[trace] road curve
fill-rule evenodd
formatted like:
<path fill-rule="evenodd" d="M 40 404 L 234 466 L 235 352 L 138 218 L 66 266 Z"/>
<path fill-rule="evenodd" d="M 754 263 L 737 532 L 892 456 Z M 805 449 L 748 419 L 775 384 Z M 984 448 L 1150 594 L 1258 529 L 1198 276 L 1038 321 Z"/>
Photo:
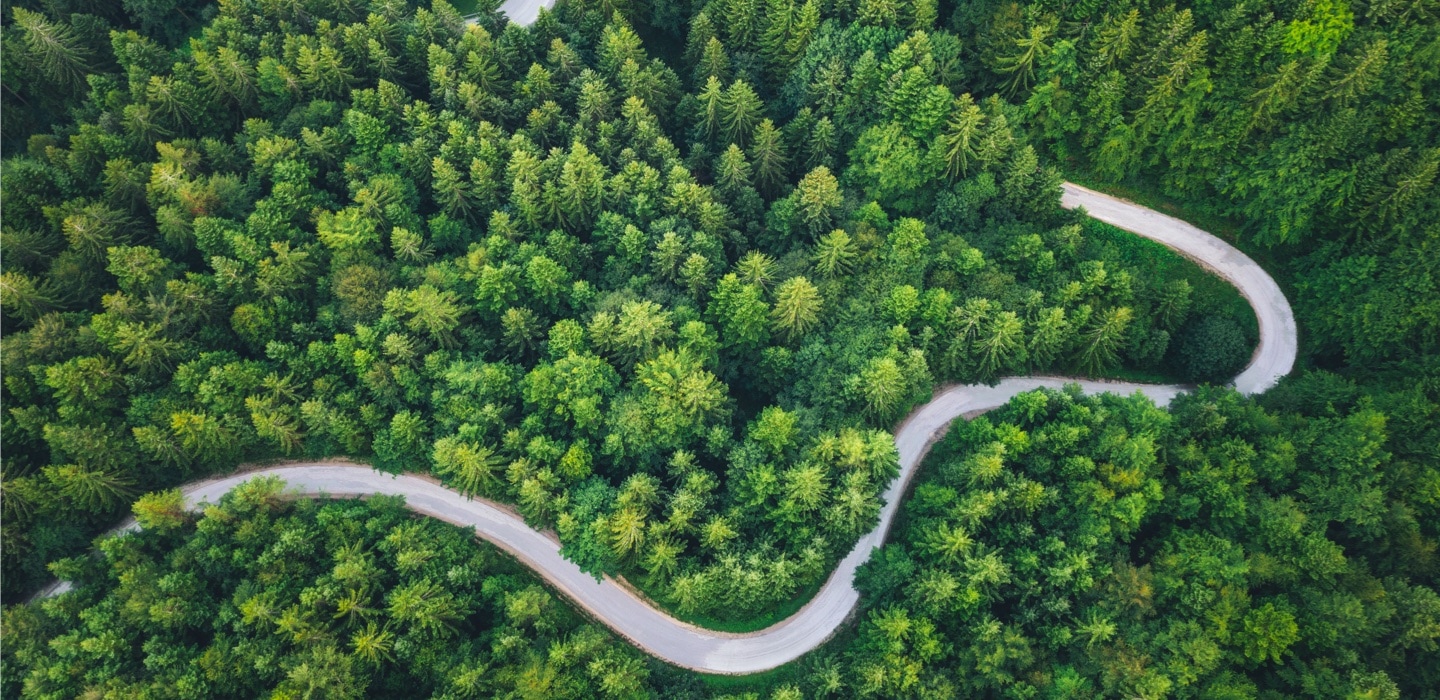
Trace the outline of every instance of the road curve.
<path fill-rule="evenodd" d="M 675 665 L 707 673 L 742 674 L 771 669 L 795 659 L 825 642 L 854 611 L 860 596 L 853 586 L 853 573 L 886 538 L 902 497 L 934 437 L 957 417 L 998 408 L 1023 391 L 1077 384 L 1086 392 L 1142 393 L 1164 406 L 1186 387 L 1036 376 L 1005 378 L 994 386 L 966 385 L 944 388 L 902 422 L 895 433 L 901 472 L 886 491 L 878 525 L 855 544 L 810 602 L 794 615 L 768 628 L 751 633 L 737 634 L 706 630 L 672 618 L 609 577 L 598 582 L 560 555 L 558 541 L 533 529 L 504 507 L 479 499 L 469 499 L 426 478 L 412 475 L 391 475 L 353 464 L 321 463 L 286 465 L 193 483 L 182 488 L 191 507 L 214 502 L 238 484 L 258 476 L 274 475 L 284 480 L 294 494 L 304 496 L 338 496 L 399 495 L 413 511 L 475 530 L 476 535 L 511 553 L 598 620 L 649 653 Z M 1261 339 L 1251 362 L 1233 383 L 1244 394 L 1263 392 L 1291 370 L 1297 353 L 1296 323 L 1282 291 L 1258 265 L 1232 246 L 1185 222 L 1066 182 L 1062 205 L 1068 208 L 1083 207 L 1093 217 L 1168 246 L 1233 283 L 1256 309 Z M 40 595 L 55 595 L 70 588 L 59 581 Z M 133 519 L 118 530 L 134 530 Z"/>
<path fill-rule="evenodd" d="M 1068 182 L 1063 185 L 1062 206 L 1068 209 L 1082 208 L 1093 218 L 1160 243 L 1188 258 L 1234 285 L 1254 309 L 1259 324 L 1259 342 L 1250 363 L 1231 383 L 1243 394 L 1262 393 L 1291 371 L 1298 352 L 1298 331 L 1293 313 L 1283 292 L 1275 281 L 1257 264 L 1237 248 L 1189 223 L 1130 202 Z"/>

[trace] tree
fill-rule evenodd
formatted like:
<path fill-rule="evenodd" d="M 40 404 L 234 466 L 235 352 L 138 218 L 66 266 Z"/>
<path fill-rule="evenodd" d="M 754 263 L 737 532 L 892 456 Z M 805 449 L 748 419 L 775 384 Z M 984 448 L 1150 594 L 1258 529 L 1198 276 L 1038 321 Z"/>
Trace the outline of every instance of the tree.
<path fill-rule="evenodd" d="M 1084 333 L 1076 357 L 1076 363 L 1081 371 L 1093 376 L 1101 373 L 1116 364 L 1119 359 L 1118 352 L 1129 324 L 1133 318 L 1133 311 L 1128 307 L 1114 307 L 1097 314 Z"/>
<path fill-rule="evenodd" d="M 805 277 L 791 277 L 776 289 L 775 304 L 771 311 L 772 325 L 776 331 L 792 341 L 804 335 L 818 323 L 822 304 L 818 289 Z"/>
<path fill-rule="evenodd" d="M 53 22 L 40 13 L 16 7 L 11 9 L 14 21 L 23 30 L 25 44 L 47 78 L 59 84 L 74 88 L 83 84 L 89 68 L 89 53 L 68 25 Z"/>
<path fill-rule="evenodd" d="M 752 161 L 755 167 L 756 182 L 763 192 L 776 193 L 786 177 L 789 161 L 783 141 L 783 136 L 770 119 L 764 119 L 755 127 L 749 152 Z"/>
<path fill-rule="evenodd" d="M 449 436 L 436 441 L 432 455 L 438 473 L 451 479 L 466 495 L 487 495 L 500 485 L 500 477 L 495 473 L 505 462 L 492 448 L 454 436 Z"/>
<path fill-rule="evenodd" d="M 770 307 L 763 299 L 763 291 L 758 285 L 745 283 L 734 273 L 728 273 L 718 283 L 706 311 L 720 329 L 723 342 L 727 346 L 745 349 L 755 349 L 761 347 L 769 338 L 769 323 Z"/>
<path fill-rule="evenodd" d="M 838 145 L 838 136 L 836 128 L 832 120 L 828 117 L 822 117 L 816 121 L 803 145 L 803 151 L 804 157 L 802 167 L 809 168 L 824 166 L 832 169 L 836 169 L 835 156 Z"/>
<path fill-rule="evenodd" d="M 1023 323 L 1014 312 L 1005 311 L 995 315 L 990 320 L 988 326 L 975 341 L 975 352 L 979 359 L 979 370 L 982 377 L 993 377 L 998 371 L 1014 369 L 1023 365 L 1026 359 L 1023 329 Z"/>
<path fill-rule="evenodd" d="M 846 173 L 847 180 L 860 185 L 869 200 L 888 203 L 899 211 L 908 213 L 920 209 L 925 196 L 924 190 L 930 182 L 930 158 L 897 122 L 887 122 L 868 128 L 858 139 L 850 155 L 851 164 Z"/>
<path fill-rule="evenodd" d="M 430 285 L 422 285 L 416 289 L 406 290 L 392 290 L 385 296 L 384 305 L 386 311 L 393 314 L 407 316 L 406 325 L 411 330 L 426 333 L 445 346 L 453 346 L 458 343 L 453 331 L 459 326 L 462 313 L 456 293 L 447 290 L 442 291 Z"/>
<path fill-rule="evenodd" d="M 411 628 L 436 636 L 448 636 L 454 633 L 456 625 L 468 611 L 464 603 L 440 585 L 428 579 L 423 579 L 391 591 L 388 597 L 387 613 L 395 620 Z"/>
<path fill-rule="evenodd" d="M 1269 661 L 1278 664 L 1289 647 L 1300 639 L 1299 629 L 1291 612 L 1276 607 L 1273 603 L 1267 602 L 1263 606 L 1253 609 L 1246 614 L 1243 623 L 1243 631 L 1240 636 L 1245 656 L 1253 662 L 1262 663 Z"/>
<path fill-rule="evenodd" d="M 1014 39 L 1012 52 L 995 59 L 998 71 L 1012 76 L 1008 89 L 1009 94 L 1013 94 L 1029 86 L 1035 80 L 1035 69 L 1050 53 L 1053 47 L 1048 43 L 1055 29 L 1053 22 L 1046 20 L 1032 25 L 1023 36 Z"/>
<path fill-rule="evenodd" d="M 863 0 L 858 10 L 858 18 L 860 22 L 878 26 L 890 27 L 896 25 L 899 20 L 899 9 L 900 3 L 895 0 Z"/>
<path fill-rule="evenodd" d="M 171 367 L 174 356 L 178 354 L 180 349 L 179 343 L 165 336 L 164 328 L 157 324 L 135 323 L 123 323 L 116 326 L 113 346 L 116 352 L 124 354 L 123 360 L 126 365 L 146 373 L 151 374 Z"/>
<path fill-rule="evenodd" d="M 1186 328 L 1174 352 L 1179 368 L 1186 380 L 1196 382 L 1223 382 L 1237 374 L 1250 357 L 1252 345 L 1236 322 L 1228 316 L 1207 316 Z"/>
<path fill-rule="evenodd" d="M 114 507 L 128 498 L 132 492 L 132 481 L 125 477 L 103 469 L 91 468 L 76 464 L 46 467 L 44 472 L 46 477 L 55 487 L 61 495 L 83 508 L 94 511 L 104 511 Z"/>
<path fill-rule="evenodd" d="M 571 352 L 553 362 L 540 364 L 526 376 L 522 383 L 523 398 L 538 416 L 552 415 L 572 423 L 574 428 L 584 434 L 592 434 L 600 428 L 604 403 L 619 384 L 619 378 L 612 367 L 602 359 L 587 353 Z"/>
<path fill-rule="evenodd" d="M 752 185 L 752 169 L 744 153 L 738 145 L 732 143 L 720 157 L 715 169 L 715 178 L 717 187 L 723 192 L 732 194 L 737 193 Z"/>
<path fill-rule="evenodd" d="M 1376 86 L 1389 58 L 1389 47 L 1387 39 L 1381 38 L 1370 42 L 1359 55 L 1337 65 L 1331 69 L 1330 84 L 1324 94 L 1325 99 L 1333 100 L 1340 105 L 1349 105 L 1370 92 Z"/>
<path fill-rule="evenodd" d="M 449 216 L 467 220 L 475 210 L 471 190 L 471 183 L 460 171 L 442 158 L 437 157 L 432 160 L 431 169 L 432 178 L 431 186 L 435 199 Z"/>
<path fill-rule="evenodd" d="M 523 357 L 531 353 L 537 348 L 540 338 L 542 329 L 535 316 L 534 312 L 526 308 L 518 308 L 512 307 L 501 317 L 502 343 L 510 352 Z"/>
<path fill-rule="evenodd" d="M 27 323 L 33 323 L 58 305 L 55 292 L 50 289 L 48 283 L 38 281 L 23 273 L 7 270 L 0 274 L 0 305 L 8 316 L 15 317 Z"/>
<path fill-rule="evenodd" d="M 695 74 L 697 82 L 702 77 L 719 81 L 731 80 L 731 61 L 729 55 L 721 41 L 716 37 L 711 37 L 705 45 L 696 64 Z"/>
<path fill-rule="evenodd" d="M 612 540 L 612 547 L 616 557 L 626 559 L 637 556 L 645 543 L 646 517 L 644 512 L 637 508 L 632 507 L 619 510 L 610 518 L 609 529 Z"/>
<path fill-rule="evenodd" d="M 372 666 L 378 666 L 384 661 L 394 661 L 392 650 L 394 643 L 394 636 L 391 632 L 379 627 L 372 621 L 365 628 L 354 633 L 350 641 L 354 654 Z"/>
<path fill-rule="evenodd" d="M 704 291 L 710 286 L 710 273 L 711 267 L 708 258 L 698 253 L 691 253 L 681 265 L 679 275 L 692 297 L 699 299 Z"/>
<path fill-rule="evenodd" d="M 726 93 L 720 79 L 713 74 L 707 78 L 703 89 L 698 93 L 697 98 L 703 110 L 703 115 L 700 122 L 706 135 L 713 138 L 722 128 L 729 115 L 726 105 Z"/>
<path fill-rule="evenodd" d="M 718 106 L 721 135 L 725 141 L 743 146 L 748 143 L 753 131 L 760 122 L 763 111 L 763 105 L 752 87 L 743 80 L 735 80 L 720 98 Z"/>
<path fill-rule="evenodd" d="M 774 280 L 776 264 L 773 258 L 763 252 L 751 250 L 736 263 L 735 272 L 743 283 L 756 286 L 762 289 L 769 289 Z"/>
<path fill-rule="evenodd" d="M 873 415 L 882 417 L 892 415 L 905 395 L 906 383 L 899 363 L 892 357 L 885 356 L 872 359 L 858 375 L 858 388 L 866 408 Z"/>
<path fill-rule="evenodd" d="M 577 141 L 572 146 L 569 156 L 565 159 L 560 178 L 560 193 L 567 221 L 573 229 L 589 225 L 599 213 L 604 203 L 605 170 L 599 159 L 581 142 Z"/>
<path fill-rule="evenodd" d="M 852 240 L 848 233 L 842 229 L 836 229 L 821 237 L 817 242 L 813 259 L 816 271 L 828 279 L 843 276 L 852 269 L 857 253 Z"/>
<path fill-rule="evenodd" d="M 637 362 L 654 356 L 659 350 L 675 334 L 670 314 L 651 300 L 626 302 L 618 315 L 607 312 L 597 313 L 587 329 L 596 346 L 614 354 L 627 362 Z"/>
<path fill-rule="evenodd" d="M 952 180 L 967 175 L 971 162 L 977 155 L 975 144 L 979 139 L 980 128 L 984 121 L 984 115 L 967 92 L 955 100 L 950 119 L 940 139 L 944 152 L 947 173 Z"/>
<path fill-rule="evenodd" d="M 1063 309 L 1056 307 L 1042 309 L 1034 323 L 1034 328 L 1027 342 L 1027 352 L 1033 366 L 1039 368 L 1049 367 L 1059 355 L 1066 342 L 1070 326 Z"/>
<path fill-rule="evenodd" d="M 809 173 L 799 182 L 796 193 L 802 220 L 813 235 L 818 235 L 821 231 L 829 229 L 843 200 L 838 182 L 826 166 L 820 166 Z"/>
<path fill-rule="evenodd" d="M 719 412 L 725 401 L 724 385 L 720 384 L 713 374 L 703 369 L 694 357 L 684 349 L 677 352 L 668 350 L 637 367 L 636 375 L 641 385 L 649 389 L 652 396 L 658 399 L 657 418 L 663 417 L 657 424 L 682 434 L 696 429 L 706 420 Z"/>
<path fill-rule="evenodd" d="M 169 427 L 171 432 L 178 441 L 186 454 L 193 460 L 211 463 L 223 463 L 234 456 L 234 450 L 239 446 L 234 432 L 225 419 L 216 417 L 204 412 L 194 411 L 178 411 L 170 414 Z"/>
<path fill-rule="evenodd" d="M 70 245 L 75 250 L 90 259 L 98 261 L 106 259 L 109 248 L 123 244 L 126 239 L 121 230 L 131 222 L 120 212 L 96 202 L 74 211 L 64 218 L 61 224 L 61 229 Z"/>
<path fill-rule="evenodd" d="M 150 493 L 139 498 L 132 506 L 132 511 L 141 527 L 160 532 L 174 531 L 191 523 L 192 517 L 187 508 L 183 494 L 177 489 Z"/>
<path fill-rule="evenodd" d="M 302 45 L 295 59 L 302 85 L 318 97 L 336 97 L 344 94 L 354 79 L 341 54 L 336 48 L 329 46 L 322 46 L 317 49 Z"/>
<path fill-rule="evenodd" d="M 758 41 L 760 54 L 764 56 L 772 75 L 784 75 L 788 68 L 789 58 L 786 47 L 792 32 L 796 18 L 796 9 L 792 0 L 766 0 L 763 22 L 764 26 Z"/>

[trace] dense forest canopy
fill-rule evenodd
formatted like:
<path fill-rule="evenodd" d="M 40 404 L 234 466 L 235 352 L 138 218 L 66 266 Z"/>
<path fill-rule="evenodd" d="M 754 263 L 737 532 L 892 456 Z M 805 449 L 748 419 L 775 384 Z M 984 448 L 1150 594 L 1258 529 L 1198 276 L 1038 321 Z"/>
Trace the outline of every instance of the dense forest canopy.
<path fill-rule="evenodd" d="M 1432 697 L 1440 682 L 1440 599 L 1435 583 L 1439 472 L 1433 466 L 1437 409 L 1412 391 L 1361 397 L 1355 385 L 1317 374 L 1271 392 L 1257 405 L 1227 389 L 1208 388 L 1179 397 L 1166 412 L 1141 397 L 1087 396 L 1045 391 L 1019 395 L 1005 408 L 969 422 L 958 421 L 931 454 L 921 481 L 905 504 L 899 532 L 856 576 L 868 612 L 849 658 L 852 686 L 865 695 L 954 697 Z M 1423 421 L 1391 420 L 1420 410 Z"/>
<path fill-rule="evenodd" d="M 1312 373 L 1255 401 L 1208 389 L 1166 414 L 1138 400 L 1027 394 L 998 416 L 954 428 L 904 509 L 905 525 L 861 575 L 864 613 L 858 628 L 762 692 L 902 696 L 1416 695 L 1434 691 L 1440 623 L 1435 554 L 1440 498 L 1440 193 L 1440 9 L 1431 2 L 1006 2 L 723 0 L 687 3 L 563 2 L 528 28 L 512 25 L 486 1 L 472 23 L 451 5 L 382 0 L 31 0 L 4 4 L 3 320 L 3 583 L 7 606 L 59 571 L 82 582 L 80 594 L 6 611 L 4 691 L 58 697 L 192 682 L 200 695 L 343 693 L 526 694 L 509 680 L 457 690 L 453 674 L 551 674 L 585 694 L 705 693 L 703 686 L 608 643 L 479 545 L 382 504 L 276 505 L 216 513 L 105 547 L 103 559 L 74 558 L 141 495 L 254 460 L 348 455 L 387 470 L 432 473 L 457 490 L 510 503 L 590 572 L 622 574 L 675 614 L 699 621 L 740 622 L 793 603 L 873 524 L 896 460 L 889 428 L 940 384 L 1040 372 L 1223 382 L 1245 363 L 1255 342 L 1254 316 L 1234 291 L 1171 253 L 1057 207 L 1061 170 L 1139 190 L 1236 223 L 1240 245 L 1261 250 L 1292 296 Z M 324 532 L 310 569 L 205 568 L 223 550 L 245 558 L 305 531 Z M 345 594 L 329 569 L 353 548 L 378 568 L 354 625 L 329 620 Z M 240 610 L 263 590 L 294 606 L 289 636 L 264 636 Z M 441 538 L 447 572 L 385 549 L 389 531 Z M 454 613 L 429 629 L 396 615 L 392 601 L 407 591 Z M 208 686 L 233 655 L 267 660 L 250 685 Z M 104 644 L 143 639 L 144 655 L 102 663 Z M 209 596 L 173 619 L 162 602 L 193 588 Z M 396 646 L 367 658 L 357 640 L 371 628 Z M 375 522 L 365 534 L 327 519 Z"/>
<path fill-rule="evenodd" d="M 140 696 L 320 698 L 513 697 L 542 698 L 635 697 L 647 688 L 649 671 L 641 654 L 575 614 L 508 558 L 456 528 L 410 517 L 397 500 L 323 503 L 280 499 L 283 483 L 255 480 L 235 492 L 197 521 L 164 495 L 142 499 L 136 510 L 145 526 L 143 535 L 106 540 L 102 558 L 68 559 L 66 573 L 79 579 L 99 576 L 106 594 L 93 600 L 64 596 L 7 616 L 7 669 L 19 664 L 33 669 L 16 684 L 30 697 Z"/>
<path fill-rule="evenodd" d="M 443 2 L 430 9 L 380 4 L 367 13 L 294 14 L 229 4 L 177 52 L 134 30 L 111 35 L 116 74 L 97 74 L 71 135 L 35 135 L 8 168 L 9 300 L 8 372 L 10 495 L 22 506 L 10 520 L 7 587 L 43 579 L 47 559 L 80 546 L 138 493 L 249 459 L 340 454 L 371 457 L 380 469 L 433 471 L 464 492 L 512 501 L 533 524 L 557 528 L 570 556 L 593 571 L 625 571 L 686 613 L 748 615 L 822 578 L 833 559 L 874 523 L 879 492 L 896 468 L 887 428 L 942 380 L 989 379 L 1009 372 L 1179 368 L 1209 380 L 1229 376 L 1248 355 L 1254 319 L 1231 312 L 1222 295 L 1194 295 L 1206 275 L 1177 266 L 1167 275 L 1136 274 L 1123 250 L 1056 205 L 1058 178 L 1016 128 L 1018 109 L 1000 99 L 946 98 L 925 124 L 913 123 L 920 104 L 951 93 L 923 70 L 936 62 L 926 34 L 860 26 L 836 36 L 868 57 L 869 72 L 850 81 L 848 106 L 806 106 L 778 127 L 751 81 L 725 73 L 687 80 L 649 52 L 626 20 L 468 25 Z M 904 160 L 936 161 L 950 111 L 979 129 L 953 169 L 914 169 Z M 1171 353 L 1172 333 L 1227 338 L 1219 356 Z M 861 99 L 887 71 L 915 76 L 879 106 Z"/>

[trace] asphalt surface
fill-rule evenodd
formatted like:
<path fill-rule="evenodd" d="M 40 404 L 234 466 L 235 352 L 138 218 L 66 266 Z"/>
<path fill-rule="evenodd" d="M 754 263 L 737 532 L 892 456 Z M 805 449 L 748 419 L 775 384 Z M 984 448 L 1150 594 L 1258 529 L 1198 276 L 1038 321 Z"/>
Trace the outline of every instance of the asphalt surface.
<path fill-rule="evenodd" d="M 499 10 L 505 14 L 511 21 L 522 26 L 527 26 L 535 22 L 542 7 L 547 8 L 553 6 L 555 0 L 507 0 L 500 5 Z"/>
<path fill-rule="evenodd" d="M 709 673 L 742 674 L 768 670 L 795 659 L 826 641 L 852 614 L 860 597 L 852 584 L 855 569 L 885 540 L 905 490 L 931 443 L 954 419 L 1000 407 L 1016 394 L 1042 387 L 1057 388 L 1073 383 L 1089 393 L 1145 394 L 1162 407 L 1187 387 L 1175 385 L 1151 385 L 1042 376 L 1005 378 L 995 386 L 965 385 L 942 388 L 931 401 L 915 410 L 895 431 L 901 473 L 888 487 L 878 526 L 859 540 L 810 602 L 793 616 L 758 632 L 737 634 L 706 630 L 672 618 L 612 579 L 597 580 L 560 555 L 558 542 L 552 536 L 532 529 L 505 507 L 480 499 L 469 499 L 421 476 L 384 474 L 365 466 L 337 463 L 295 464 L 191 483 L 183 488 L 191 507 L 217 502 L 222 495 L 246 480 L 265 475 L 279 476 L 296 496 L 403 495 L 410 510 L 475 530 L 477 535 L 514 555 L 597 620 L 651 654 L 678 666 Z M 1067 183 L 1062 202 L 1068 209 L 1082 206 L 1095 218 L 1159 242 L 1183 254 L 1234 284 L 1256 309 L 1261 339 L 1252 361 L 1233 382 L 1245 394 L 1264 391 L 1292 369 L 1297 349 L 1296 325 L 1288 303 L 1278 286 L 1258 265 L 1232 246 L 1189 224 L 1122 200 Z M 56 582 L 38 595 L 55 595 L 70 589 L 68 582 Z M 119 533 L 137 528 L 132 519 L 116 529 Z"/>
<path fill-rule="evenodd" d="M 1298 349 L 1298 332 L 1294 315 L 1282 290 L 1260 266 L 1232 245 L 1186 222 L 1127 201 L 1067 182 L 1063 185 L 1062 206 L 1071 209 L 1083 207 L 1091 217 L 1162 244 L 1178 252 L 1235 286 L 1255 310 L 1259 326 L 1259 342 L 1250 364 L 1231 382 L 1241 393 L 1252 394 L 1263 392 L 1292 370 Z"/>

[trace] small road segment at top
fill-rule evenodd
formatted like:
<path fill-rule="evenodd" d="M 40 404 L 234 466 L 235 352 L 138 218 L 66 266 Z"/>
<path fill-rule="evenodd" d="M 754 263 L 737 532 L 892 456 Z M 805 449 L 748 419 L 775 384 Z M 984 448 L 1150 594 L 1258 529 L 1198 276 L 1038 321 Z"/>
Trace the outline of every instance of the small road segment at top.
<path fill-rule="evenodd" d="M 503 13 L 513 22 L 522 26 L 528 26 L 536 21 L 542 8 L 547 9 L 553 7 L 555 0 L 505 0 L 498 8 L 499 12 Z"/>
<path fill-rule="evenodd" d="M 645 651 L 672 664 L 707 673 L 744 674 L 768 670 L 790 662 L 827 641 L 855 610 L 860 597 L 853 585 L 854 572 L 886 538 L 906 489 L 934 438 L 955 419 L 1000 407 L 1020 392 L 1075 384 L 1088 393 L 1144 394 L 1163 407 L 1188 387 L 1034 376 L 1005 378 L 994 385 L 957 385 L 943 388 L 899 425 L 895 433 L 901 471 L 886 491 L 878 525 L 859 540 L 802 610 L 767 628 L 746 634 L 705 630 L 672 617 L 608 576 L 599 581 L 560 555 L 560 545 L 552 535 L 533 530 L 508 508 L 488 501 L 468 498 L 423 476 L 386 474 L 365 466 L 343 463 L 307 463 L 273 467 L 191 483 L 182 489 L 191 508 L 214 502 L 240 483 L 261 476 L 279 476 L 295 496 L 355 497 L 377 495 L 401 495 L 412 511 L 468 528 L 516 557 L 594 618 Z M 1255 308 L 1261 339 L 1249 364 L 1232 382 L 1240 393 L 1253 394 L 1266 390 L 1291 371 L 1297 354 L 1297 330 L 1293 314 L 1281 289 L 1263 269 L 1233 246 L 1187 223 L 1123 200 L 1066 182 L 1061 205 L 1071 209 L 1083 207 L 1090 216 L 1169 247 L 1232 283 Z M 68 582 L 56 582 L 38 595 L 55 595 L 70 589 Z M 117 533 L 136 529 L 133 519 L 119 527 Z"/>

